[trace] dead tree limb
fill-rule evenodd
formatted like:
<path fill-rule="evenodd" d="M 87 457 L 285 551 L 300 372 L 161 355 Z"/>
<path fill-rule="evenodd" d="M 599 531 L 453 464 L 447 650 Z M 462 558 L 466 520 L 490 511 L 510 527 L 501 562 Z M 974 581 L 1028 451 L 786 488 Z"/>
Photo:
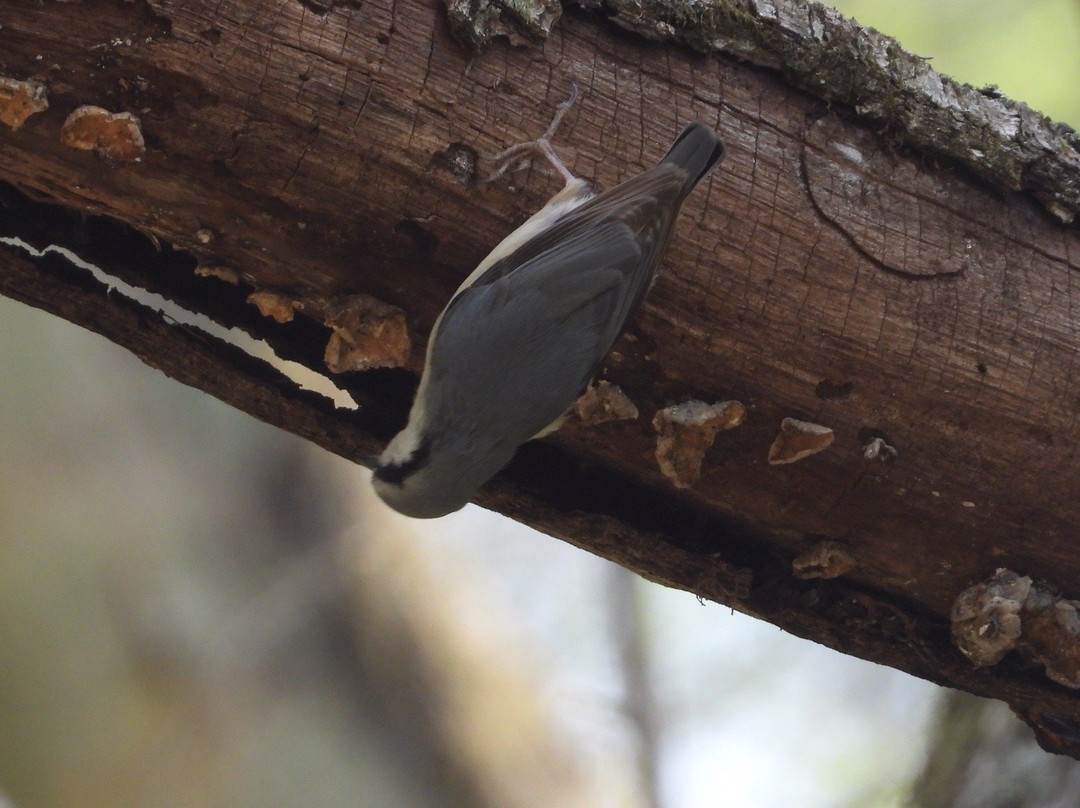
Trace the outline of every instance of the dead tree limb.
<path fill-rule="evenodd" d="M 640 419 L 590 427 L 572 423 L 552 439 L 527 447 L 478 501 L 660 581 L 725 603 L 831 647 L 1012 704 L 1048 747 L 1080 757 L 1080 700 L 1042 671 L 1077 665 L 1079 637 L 1067 622 L 1035 653 L 976 669 L 951 643 L 949 613 L 959 593 L 1003 567 L 1057 586 L 1067 598 L 1080 597 L 1080 506 L 1075 475 L 1080 401 L 1074 273 L 1079 272 L 1080 149 L 1076 136 L 1019 104 L 949 82 L 891 42 L 816 7 L 798 4 L 578 2 L 521 37 L 501 4 L 486 19 L 516 40 L 551 33 L 521 48 L 499 38 L 475 55 L 450 36 L 445 7 L 435 2 L 98 2 L 5 6 L 0 23 L 0 227 L 35 248 L 65 245 L 124 281 L 268 341 L 278 354 L 323 372 L 331 310 L 366 294 L 402 308 L 418 345 L 453 288 L 499 238 L 541 204 L 559 182 L 540 167 L 484 188 L 475 188 L 476 157 L 538 135 L 574 80 L 583 93 L 557 144 L 571 168 L 603 189 L 655 162 L 675 131 L 693 118 L 715 125 L 729 145 L 729 159 L 685 208 L 661 280 L 604 372 L 638 404 Z M 336 410 L 255 359 L 109 290 L 52 255 L 40 259 L 10 241 L 0 244 L 0 291 L 102 333 L 182 381 L 354 460 L 377 449 L 402 421 L 423 352 L 414 349 L 407 370 L 340 373 L 335 379 L 361 405 L 357 412 Z M 666 406 L 695 399 L 742 401 L 746 424 L 719 436 L 693 486 L 677 489 L 658 469 L 652 414 Z M 793 464 L 771 465 L 767 454 L 784 418 L 825 425 L 836 438 L 828 449 Z M 252 291 L 272 292 L 287 310 L 276 323 L 244 302 Z"/>

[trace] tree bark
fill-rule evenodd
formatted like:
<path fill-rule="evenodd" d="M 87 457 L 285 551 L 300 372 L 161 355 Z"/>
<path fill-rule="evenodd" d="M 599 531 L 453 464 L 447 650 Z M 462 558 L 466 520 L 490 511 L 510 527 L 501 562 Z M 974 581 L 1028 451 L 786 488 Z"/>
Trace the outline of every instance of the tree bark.
<path fill-rule="evenodd" d="M 118 278 L 267 341 L 279 355 L 325 373 L 328 312 L 366 294 L 404 309 L 416 344 L 406 368 L 337 374 L 360 408 L 340 411 L 251 356 L 110 290 L 54 255 L 39 259 L 9 241 L 0 244 L 0 291 L 101 332 L 166 373 L 353 460 L 377 450 L 404 420 L 427 332 L 452 290 L 494 243 L 543 203 L 560 183 L 541 167 L 479 188 L 477 157 L 538 136 L 574 81 L 583 95 L 558 134 L 557 148 L 573 171 L 605 189 L 654 163 L 683 124 L 696 118 L 716 127 L 728 145 L 728 159 L 685 206 L 659 282 L 603 372 L 636 401 L 641 418 L 593 427 L 571 422 L 552 438 L 524 447 L 514 464 L 482 492 L 478 501 L 655 579 L 731 605 L 817 642 L 951 686 L 1005 700 L 1033 726 L 1045 747 L 1080 757 L 1080 701 L 1036 666 L 1015 656 L 976 670 L 949 641 L 949 611 L 960 592 L 1004 566 L 1080 597 L 1079 503 L 1073 469 L 1078 444 L 1074 275 L 1080 268 L 1080 238 L 1071 222 L 1080 208 L 1080 141 L 1023 106 L 949 82 L 894 45 L 827 12 L 798 5 L 580 3 L 568 9 L 546 39 L 521 48 L 499 38 L 475 55 L 450 36 L 444 7 L 435 2 L 101 2 L 0 5 L 0 77 L 45 85 L 49 107 L 0 137 L 0 232 L 40 248 L 65 245 Z M 652 413 L 692 399 L 743 401 L 746 424 L 718 437 L 695 486 L 678 489 L 658 469 Z M 136 162 L 100 138 L 77 150 L 68 116 L 84 104 L 135 116 L 146 150 Z M 827 425 L 837 437 L 829 449 L 788 466 L 767 463 L 768 449 L 785 417 Z M 791 563 L 822 547 L 838 548 L 850 570 L 834 578 L 795 577 Z M 296 316 L 279 324 L 244 301 L 253 290 L 274 292 Z M 1063 638 L 1062 655 L 1076 654 L 1074 636 Z"/>

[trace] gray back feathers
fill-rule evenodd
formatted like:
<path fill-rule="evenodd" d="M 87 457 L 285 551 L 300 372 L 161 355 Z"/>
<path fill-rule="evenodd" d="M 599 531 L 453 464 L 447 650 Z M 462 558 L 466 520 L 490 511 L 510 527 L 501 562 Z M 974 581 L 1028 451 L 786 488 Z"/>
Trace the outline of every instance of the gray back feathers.
<path fill-rule="evenodd" d="M 475 421 L 467 426 L 482 431 L 490 428 L 495 417 L 516 448 L 563 414 L 587 385 L 649 289 L 682 201 L 723 156 L 723 147 L 713 131 L 698 122 L 687 127 L 657 166 L 586 202 L 491 267 L 450 303 L 435 334 L 430 371 L 437 374 L 428 389 L 443 390 L 441 407 L 429 402 L 429 417 L 457 421 L 464 417 Z M 471 368 L 470 379 L 456 378 L 456 367 Z"/>

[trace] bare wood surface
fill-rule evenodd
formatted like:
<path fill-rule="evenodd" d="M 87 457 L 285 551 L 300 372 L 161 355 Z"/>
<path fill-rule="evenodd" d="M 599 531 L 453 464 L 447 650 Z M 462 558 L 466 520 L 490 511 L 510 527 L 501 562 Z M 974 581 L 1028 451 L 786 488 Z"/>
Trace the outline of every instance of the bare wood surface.
<path fill-rule="evenodd" d="M 483 188 L 473 187 L 474 157 L 538 135 L 574 80 L 583 96 L 560 132 L 557 147 L 573 171 L 604 189 L 654 163 L 682 124 L 696 118 L 718 128 L 730 150 L 724 166 L 687 202 L 659 283 L 605 371 L 638 404 L 641 419 L 587 428 L 572 424 L 542 444 L 530 445 L 479 501 L 663 582 L 721 601 L 841 650 L 1011 703 L 1053 748 L 1080 755 L 1080 711 L 1076 694 L 1047 680 L 1038 667 L 1009 658 L 993 668 L 973 669 L 948 640 L 948 611 L 959 592 L 1003 566 L 1052 583 L 1080 598 L 1079 508 L 1075 478 L 1078 408 L 1073 274 L 1080 268 L 1080 239 L 1068 219 L 1069 197 L 1039 188 L 1039 201 L 1004 181 L 996 188 L 929 150 L 919 153 L 762 67 L 645 41 L 595 14 L 566 13 L 543 44 L 515 48 L 500 40 L 473 56 L 449 36 L 439 3 L 272 4 L 226 1 L 0 5 L 0 75 L 45 83 L 50 107 L 0 137 L 4 232 L 35 244 L 66 243 L 123 279 L 266 339 L 283 355 L 320 369 L 328 332 L 311 313 L 328 299 L 366 293 L 405 309 L 418 346 L 449 294 L 489 248 L 559 186 L 542 166 Z M 249 360 L 127 305 L 63 268 L 0 246 L 2 292 L 98 330 L 174 376 L 354 460 L 380 446 L 408 408 L 409 378 L 401 371 L 346 374 L 336 380 L 361 402 L 360 414 L 335 411 Z M 749 408 L 745 425 L 719 435 L 694 488 L 676 491 L 656 467 L 652 412 L 692 398 L 741 401 Z M 137 117 L 147 149 L 139 162 L 121 162 L 64 145 L 59 134 L 70 112 L 88 104 Z M 786 416 L 829 426 L 837 436 L 831 448 L 792 465 L 770 466 L 766 453 Z M 839 579 L 806 581 L 792 576 L 791 561 L 826 540 L 842 544 L 857 566 Z M 255 288 L 277 292 L 305 306 L 292 323 L 276 324 L 242 301 Z M 193 274 L 194 264 L 241 280 L 238 286 Z M 877 437 L 896 452 L 867 459 L 866 446 Z M 158 254 L 140 233 L 176 247 Z"/>

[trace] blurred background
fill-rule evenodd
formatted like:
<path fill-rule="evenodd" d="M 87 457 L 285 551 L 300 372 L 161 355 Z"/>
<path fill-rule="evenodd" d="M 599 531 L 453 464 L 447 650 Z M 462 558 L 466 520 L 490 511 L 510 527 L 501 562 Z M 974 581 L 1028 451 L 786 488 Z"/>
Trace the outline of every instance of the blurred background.
<path fill-rule="evenodd" d="M 474 507 L 434 524 L 397 518 L 370 495 L 366 472 L 165 378 L 116 346 L 58 319 L 0 297 L 0 793 L 0 808 L 154 806 L 401 806 L 702 808 L 706 806 L 1080 806 L 1080 763 L 1044 754 L 1007 709 L 791 638 L 772 626 L 647 582 L 576 549 Z M 838 3 L 840 10 L 895 37 L 943 72 L 978 86 L 990 84 L 1059 120 L 1080 126 L 1080 1 L 885 2 Z"/>

